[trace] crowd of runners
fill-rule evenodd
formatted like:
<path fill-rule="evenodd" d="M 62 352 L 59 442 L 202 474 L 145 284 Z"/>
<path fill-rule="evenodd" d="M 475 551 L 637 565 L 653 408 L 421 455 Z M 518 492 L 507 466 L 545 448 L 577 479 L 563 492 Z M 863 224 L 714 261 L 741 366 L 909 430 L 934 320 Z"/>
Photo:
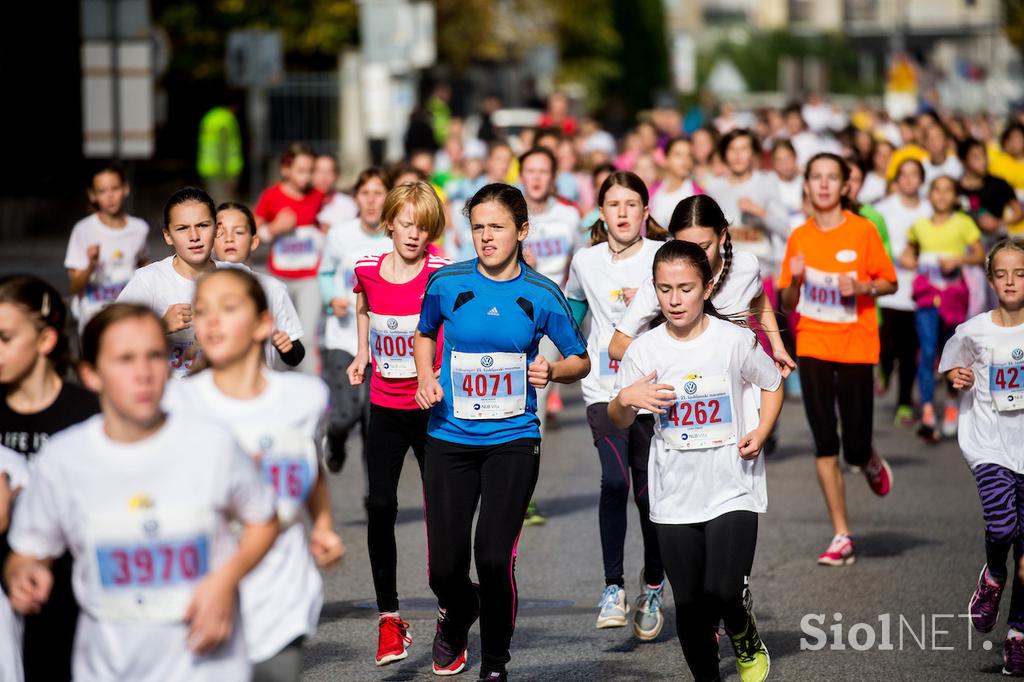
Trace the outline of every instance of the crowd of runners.
<path fill-rule="evenodd" d="M 510 137 L 467 138 L 457 118 L 399 165 L 365 169 L 342 192 L 336 159 L 297 143 L 281 158 L 281 178 L 252 206 L 186 186 L 167 198 L 160 227 L 167 252 L 150 253 L 148 224 L 124 211 L 130 187 L 119 167 L 105 165 L 86 180 L 93 211 L 71 228 L 65 260 L 70 296 L 29 274 L 0 278 L 0 507 L 4 590 L 0 602 L 0 678 L 7 680 L 300 680 L 304 641 L 315 633 L 324 596 L 321 574 L 346 554 L 331 511 L 328 472 L 343 471 L 350 432 L 358 428 L 365 471 L 366 540 L 378 611 L 376 666 L 404 659 L 415 642 L 400 609 L 395 528 L 400 477 L 410 449 L 422 484 L 430 588 L 438 601 L 431 670 L 442 677 L 478 666 L 479 680 L 508 680 L 517 609 L 516 554 L 522 526 L 545 523 L 533 501 L 545 429 L 558 427 L 560 385 L 580 382 L 600 471 L 598 522 L 605 583 L 594 587 L 597 628 L 629 627 L 641 642 L 656 639 L 664 626 L 665 581 L 671 585 L 681 651 L 695 680 L 719 680 L 719 636 L 730 641 L 743 682 L 766 680 L 771 656 L 757 629 L 749 583 L 760 515 L 767 510 L 766 468 L 785 394 L 802 399 L 826 513 L 833 528 L 816 563 L 836 567 L 854 563 L 856 535 L 848 524 L 844 473 L 854 471 L 877 496 L 893 495 L 893 472 L 872 441 L 875 396 L 896 392 L 894 422 L 930 444 L 955 436 L 977 481 L 984 518 L 984 565 L 969 606 L 975 629 L 993 630 L 1004 585 L 1013 584 L 1002 672 L 1024 675 L 1024 583 L 1017 572 L 1024 520 L 1024 236 L 1024 122 L 930 112 L 898 121 L 864 107 L 844 112 L 814 97 L 783 109 L 723 114 L 701 126 L 661 108 L 617 140 L 590 120 L 577 121 L 556 94 L 537 127 Z M 623 573 L 630 491 L 641 517 L 644 568 L 634 584 Z M 479 621 L 481 651 L 468 652 L 469 630 Z"/>

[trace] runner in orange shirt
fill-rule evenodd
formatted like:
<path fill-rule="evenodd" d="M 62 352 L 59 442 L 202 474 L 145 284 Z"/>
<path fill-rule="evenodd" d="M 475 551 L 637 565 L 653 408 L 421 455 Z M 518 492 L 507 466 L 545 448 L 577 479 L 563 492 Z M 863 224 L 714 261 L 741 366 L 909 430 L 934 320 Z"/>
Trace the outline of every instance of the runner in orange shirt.
<path fill-rule="evenodd" d="M 826 152 L 811 158 L 805 171 L 805 189 L 812 205 L 811 217 L 790 235 L 779 280 L 783 305 L 801 314 L 796 329 L 798 365 L 806 415 L 815 443 L 817 473 L 834 530 L 834 539 L 817 560 L 822 565 L 840 566 L 854 562 L 854 546 L 847 523 L 844 482 L 838 461 L 841 443 L 846 463 L 863 469 L 871 489 L 880 497 L 888 494 L 893 480 L 889 465 L 876 453 L 871 443 L 873 408 L 873 365 L 878 362 L 880 345 L 874 298 L 896 291 L 895 269 L 873 224 L 846 209 L 849 168 L 840 157 Z M 841 423 L 842 439 L 837 432 L 837 422 Z"/>

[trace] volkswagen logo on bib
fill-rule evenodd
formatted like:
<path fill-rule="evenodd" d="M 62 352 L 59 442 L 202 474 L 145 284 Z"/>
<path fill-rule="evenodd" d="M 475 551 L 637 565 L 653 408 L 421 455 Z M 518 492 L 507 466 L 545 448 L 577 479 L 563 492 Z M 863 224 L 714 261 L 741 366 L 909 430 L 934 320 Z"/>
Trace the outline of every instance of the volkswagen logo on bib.
<path fill-rule="evenodd" d="M 265 435 L 260 438 L 259 443 L 259 447 L 261 451 L 265 452 L 270 450 L 273 446 L 273 438 L 269 436 Z"/>
<path fill-rule="evenodd" d="M 386 324 L 389 330 L 393 331 L 397 329 L 398 325 L 398 321 L 393 318 L 389 318 Z"/>
<path fill-rule="evenodd" d="M 1012 359 L 1016 362 L 1020 362 L 1024 357 L 1024 349 L 1019 348 L 1015 348 L 1011 354 Z"/>
<path fill-rule="evenodd" d="M 484 355 L 481 359 L 481 363 L 482 367 L 486 368 L 490 368 L 493 364 L 493 358 L 488 355 Z"/>
<path fill-rule="evenodd" d="M 684 392 L 691 395 L 697 391 L 697 384 L 692 381 L 687 381 L 683 387 Z"/>
<path fill-rule="evenodd" d="M 143 530 L 145 534 L 149 537 L 153 537 L 157 535 L 159 528 L 159 524 L 157 520 L 153 519 L 147 519 L 143 524 Z"/>

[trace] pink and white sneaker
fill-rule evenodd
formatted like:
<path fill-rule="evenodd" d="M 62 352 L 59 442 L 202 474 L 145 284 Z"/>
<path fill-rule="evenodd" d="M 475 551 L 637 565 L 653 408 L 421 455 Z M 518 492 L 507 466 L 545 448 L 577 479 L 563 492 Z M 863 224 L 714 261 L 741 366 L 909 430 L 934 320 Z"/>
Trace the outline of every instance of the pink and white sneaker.
<path fill-rule="evenodd" d="M 854 544 L 851 538 L 847 535 L 835 535 L 826 551 L 819 555 L 817 562 L 819 565 L 838 566 L 853 564 L 855 561 L 854 548 Z"/>
<path fill-rule="evenodd" d="M 893 476 L 889 464 L 872 449 L 871 456 L 863 468 L 863 470 L 870 488 L 878 496 L 883 497 L 889 494 L 892 486 Z"/>

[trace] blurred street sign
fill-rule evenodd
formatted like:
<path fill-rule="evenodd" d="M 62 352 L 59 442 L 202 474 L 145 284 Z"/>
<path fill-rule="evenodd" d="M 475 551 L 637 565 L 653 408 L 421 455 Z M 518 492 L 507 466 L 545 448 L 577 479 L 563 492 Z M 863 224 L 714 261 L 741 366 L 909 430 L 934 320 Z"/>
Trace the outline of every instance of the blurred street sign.
<path fill-rule="evenodd" d="M 412 68 L 427 68 L 436 62 L 435 16 L 433 3 L 426 0 L 411 2 L 407 0 L 360 0 L 360 24 L 361 46 L 364 63 L 379 63 L 387 65 L 393 73 L 403 73 Z"/>
<path fill-rule="evenodd" d="M 81 0 L 81 35 L 83 155 L 88 158 L 139 159 L 152 157 L 155 150 L 153 47 L 147 0 Z"/>
<path fill-rule="evenodd" d="M 239 30 L 228 33 L 226 56 L 226 78 L 228 85 L 235 87 L 266 87 L 281 81 L 284 73 L 282 37 L 279 31 Z"/>
<path fill-rule="evenodd" d="M 672 59 L 673 82 L 676 92 L 683 94 L 689 94 L 696 91 L 696 75 L 697 69 L 696 56 L 696 44 L 692 36 L 684 32 L 675 32 L 672 37 Z"/>

